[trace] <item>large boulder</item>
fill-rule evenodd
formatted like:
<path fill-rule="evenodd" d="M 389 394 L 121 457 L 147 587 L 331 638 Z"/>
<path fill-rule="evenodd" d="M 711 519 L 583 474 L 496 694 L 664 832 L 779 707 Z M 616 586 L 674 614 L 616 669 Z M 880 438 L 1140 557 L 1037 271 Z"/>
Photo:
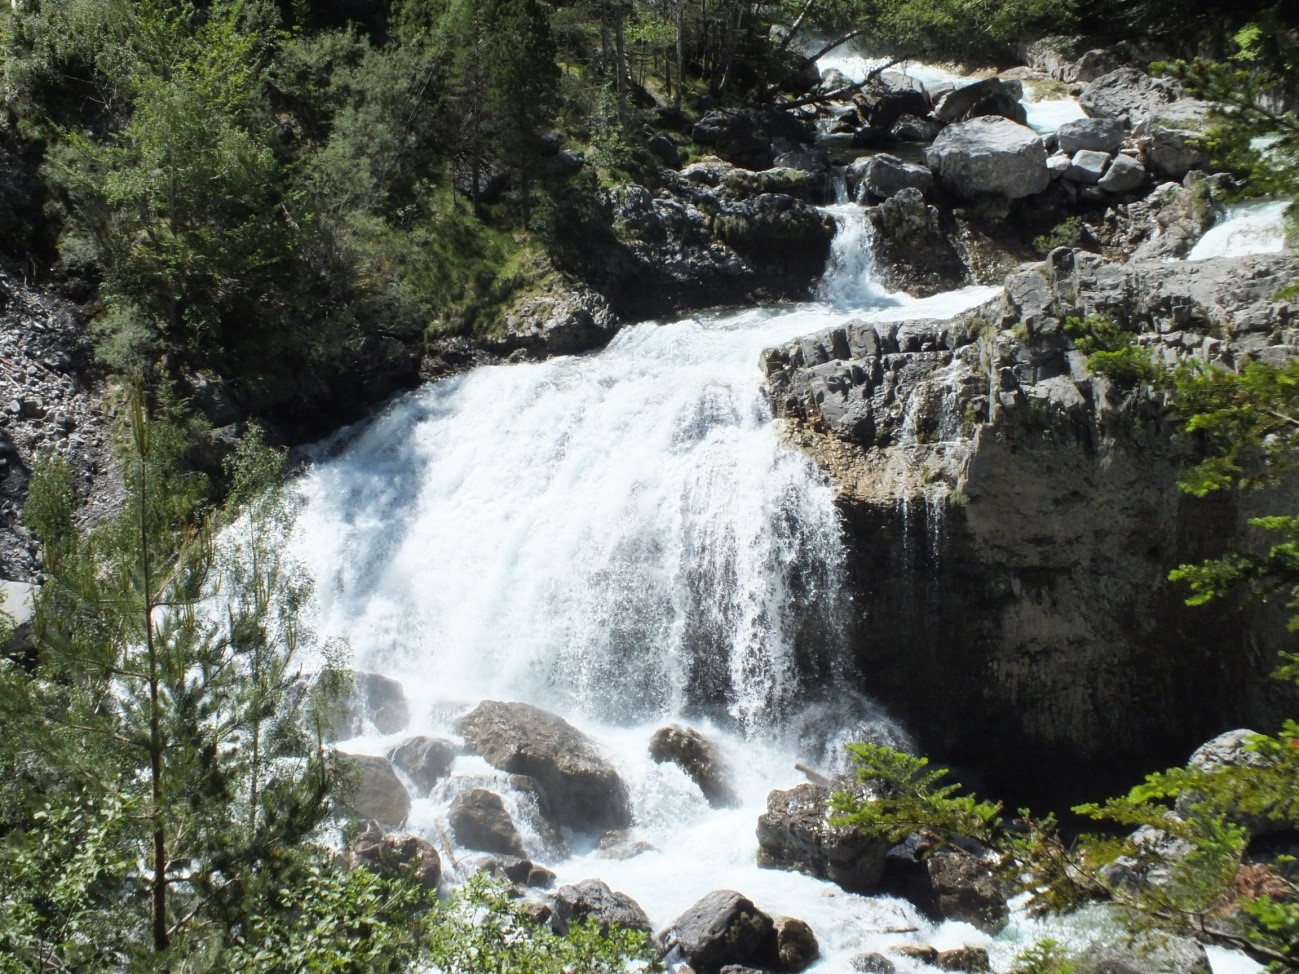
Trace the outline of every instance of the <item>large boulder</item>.
<path fill-rule="evenodd" d="M 1159 121 L 1174 123 L 1176 127 L 1198 127 L 1209 108 L 1208 103 L 1187 97 L 1185 89 L 1171 78 L 1153 78 L 1136 67 L 1127 66 L 1116 69 L 1088 84 L 1079 97 L 1079 102 L 1089 116 L 1118 119 L 1131 128 L 1142 122 Z"/>
<path fill-rule="evenodd" d="M 1191 171 L 1205 167 L 1210 160 L 1203 150 L 1193 143 L 1196 133 L 1181 131 L 1160 126 L 1149 126 L 1147 131 L 1138 141 L 1145 154 L 1149 165 L 1152 170 L 1168 178 L 1179 180 Z"/>
<path fill-rule="evenodd" d="M 457 729 L 471 750 L 502 771 L 532 777 L 540 787 L 557 822 L 585 832 L 625 827 L 632 822 L 627 788 L 611 764 L 601 755 L 593 742 L 557 715 L 524 703 L 485 701 L 457 723 Z"/>
<path fill-rule="evenodd" d="M 653 930 L 650 920 L 641 907 L 630 897 L 623 893 L 614 891 L 600 879 L 586 879 L 577 883 L 560 887 L 552 897 L 556 931 L 563 935 L 573 921 L 590 920 L 598 924 L 607 932 L 610 927 L 620 927 L 651 935 Z"/>
<path fill-rule="evenodd" d="M 830 825 L 829 819 L 832 815 L 828 802 L 830 788 L 806 782 L 791 789 L 772 791 L 768 797 L 766 811 L 758 818 L 757 831 L 759 846 L 757 861 L 760 867 L 791 870 L 835 882 L 849 892 L 868 893 L 876 890 L 884 874 L 887 844 L 865 837 L 854 829 Z"/>
<path fill-rule="evenodd" d="M 917 90 L 909 88 L 884 88 L 862 92 L 854 98 L 854 104 L 861 119 L 874 129 L 887 132 L 904 116 L 924 117 L 930 113 L 930 105 L 924 94 Z"/>
<path fill-rule="evenodd" d="M 399 829 L 405 824 L 411 805 L 411 797 L 386 758 L 379 756 L 338 752 L 339 761 L 346 773 L 354 778 L 345 803 L 348 809 L 360 819 L 373 821 L 388 829 Z"/>
<path fill-rule="evenodd" d="M 891 154 L 881 153 L 854 162 L 849 168 L 848 179 L 857 190 L 856 195 L 859 202 L 873 202 L 890 198 L 904 189 L 913 188 L 924 194 L 933 186 L 933 174 L 926 167 L 906 162 Z"/>
<path fill-rule="evenodd" d="M 988 78 L 957 88 L 943 96 L 934 106 L 934 114 L 945 123 L 957 123 L 984 116 L 1002 116 L 1024 126 L 1027 122 L 1026 110 L 1019 100 L 1020 94 L 1010 85 L 998 78 Z"/>
<path fill-rule="evenodd" d="M 468 849 L 503 854 L 520 858 L 526 857 L 526 851 L 520 834 L 499 796 L 489 790 L 477 788 L 458 794 L 451 804 L 448 820 L 457 843 Z"/>
<path fill-rule="evenodd" d="M 1047 153 L 1040 137 L 1027 127 L 997 116 L 984 116 L 945 128 L 926 152 L 926 159 L 941 185 L 949 192 L 964 200 L 990 194 L 1016 199 L 1037 194 L 1046 189 L 1049 181 L 1046 163 Z"/>
<path fill-rule="evenodd" d="M 649 745 L 650 756 L 658 763 L 671 762 L 681 768 L 699 787 L 707 801 L 714 807 L 736 807 L 740 801 L 731 786 L 729 771 L 715 745 L 696 730 L 678 725 L 671 725 L 654 732 Z"/>
<path fill-rule="evenodd" d="M 1209 772 L 1232 767 L 1261 767 L 1267 764 L 1267 758 L 1247 746 L 1258 733 L 1247 729 L 1234 729 L 1218 735 L 1195 750 L 1188 762 L 1188 767 L 1200 771 Z M 1275 834 L 1290 827 L 1284 817 L 1274 819 L 1265 813 L 1243 813 L 1237 810 L 1229 810 L 1229 818 L 1255 836 Z M 1175 806 L 1178 814 L 1185 818 L 1192 813 L 1199 796 L 1192 794 L 1183 794 L 1178 799 Z"/>
<path fill-rule="evenodd" d="M 1125 135 L 1125 128 L 1122 120 L 1109 118 L 1083 118 L 1064 123 L 1057 129 L 1056 134 L 1059 151 L 1072 155 L 1081 150 L 1097 151 L 1107 153 L 1117 152 L 1123 142 Z"/>
<path fill-rule="evenodd" d="M 406 739 L 389 749 L 386 754 L 392 765 L 406 774 L 421 792 L 426 793 L 440 780 L 447 776 L 458 752 L 457 747 L 449 741 L 425 736 L 415 736 Z"/>
<path fill-rule="evenodd" d="M 900 190 L 889 199 L 868 211 L 867 218 L 874 229 L 873 246 L 877 260 L 876 267 L 880 282 L 891 290 L 902 290 L 916 296 L 927 296 L 960 287 L 968 281 L 967 268 L 949 234 L 944 232 L 942 216 L 937 208 L 926 203 L 919 189 L 909 187 Z"/>
<path fill-rule="evenodd" d="M 705 895 L 656 936 L 656 941 L 660 951 L 669 964 L 684 962 L 701 974 L 718 970 L 726 965 L 739 964 L 759 958 L 770 942 L 774 932 L 774 921 L 740 893 L 729 890 L 718 890 Z"/>

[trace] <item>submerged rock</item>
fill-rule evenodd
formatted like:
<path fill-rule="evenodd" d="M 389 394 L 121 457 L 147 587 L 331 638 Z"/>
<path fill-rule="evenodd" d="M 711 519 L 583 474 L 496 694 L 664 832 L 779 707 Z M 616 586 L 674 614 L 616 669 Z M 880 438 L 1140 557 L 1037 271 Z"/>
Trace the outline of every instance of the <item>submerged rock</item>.
<path fill-rule="evenodd" d="M 561 718 L 537 707 L 521 703 L 485 701 L 457 723 L 457 728 L 471 750 L 502 771 L 530 776 L 538 783 L 556 820 L 562 825 L 586 831 L 626 827 L 632 821 L 627 788 L 611 764 L 599 752 L 592 741 Z"/>
<path fill-rule="evenodd" d="M 402 685 L 399 681 L 374 673 L 357 671 L 352 674 L 352 694 L 346 705 L 346 709 L 331 729 L 330 739 L 340 740 L 366 733 L 371 725 L 379 734 L 394 734 L 405 728 L 409 722 L 409 708 Z"/>

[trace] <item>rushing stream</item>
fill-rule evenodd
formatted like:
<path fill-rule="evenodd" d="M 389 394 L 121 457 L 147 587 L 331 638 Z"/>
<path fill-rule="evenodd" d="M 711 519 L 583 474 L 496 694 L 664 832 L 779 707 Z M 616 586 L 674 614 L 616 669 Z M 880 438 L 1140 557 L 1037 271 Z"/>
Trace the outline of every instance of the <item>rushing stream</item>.
<path fill-rule="evenodd" d="M 988 298 L 993 288 L 969 288 L 922 301 L 884 292 L 872 280 L 867 224 L 859 206 L 830 207 L 840 225 L 830 269 L 815 303 L 719 313 L 626 328 L 599 354 L 481 369 L 425 387 L 394 402 L 378 417 L 323 444 L 301 482 L 305 501 L 295 532 L 296 552 L 317 580 L 318 627 L 349 642 L 356 667 L 401 679 L 411 704 L 412 726 L 390 738 L 373 734 L 345 744 L 351 750 L 376 753 L 411 733 L 450 735 L 449 722 L 482 699 L 519 699 L 555 710 L 600 742 L 631 790 L 639 854 L 612 860 L 571 836 L 571 854 L 548 846 L 528 798 L 479 758 L 462 758 L 430 797 L 415 800 L 408 827 L 439 845 L 454 879 L 461 865 L 445 844 L 447 806 L 465 788 L 489 786 L 503 795 L 533 857 L 558 871 L 560 883 L 596 876 L 636 899 L 660 926 L 712 889 L 738 889 L 768 912 L 805 918 L 821 940 L 820 974 L 847 974 L 851 955 L 904 943 L 986 946 L 999 970 L 1038 936 L 1075 939 L 1066 927 L 1052 929 L 1018 919 L 995 940 L 963 923 L 929 924 L 903 901 L 856 896 L 797 873 L 757 869 L 754 826 L 769 790 L 801 782 L 795 759 L 827 766 L 839 759 L 845 739 L 864 736 L 905 744 L 905 734 L 869 703 L 835 686 L 848 667 L 837 634 L 853 610 L 841 588 L 844 554 L 830 486 L 807 459 L 784 444 L 761 393 L 760 350 L 853 316 L 884 318 L 945 317 Z M 714 810 L 679 768 L 652 763 L 646 749 L 651 732 L 670 720 L 691 723 L 720 743 L 734 773 L 741 808 Z M 897 956 L 898 971 L 927 970 Z"/>

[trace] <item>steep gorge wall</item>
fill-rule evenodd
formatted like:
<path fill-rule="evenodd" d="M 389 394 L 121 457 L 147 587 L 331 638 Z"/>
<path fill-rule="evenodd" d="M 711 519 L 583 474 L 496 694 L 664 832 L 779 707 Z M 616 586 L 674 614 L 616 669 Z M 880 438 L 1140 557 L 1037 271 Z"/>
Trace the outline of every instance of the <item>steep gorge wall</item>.
<path fill-rule="evenodd" d="M 1299 702 L 1267 677 L 1279 649 L 1294 642 L 1277 607 L 1228 604 L 1189 610 L 1184 591 L 1166 581 L 1170 567 L 1251 543 L 1245 519 L 1296 495 L 1192 498 L 1178 490 L 1175 479 L 1195 448 L 1146 393 L 1122 393 L 1091 374 L 1061 327 L 1068 316 L 1103 313 L 1139 328 L 1142 341 L 1170 361 L 1189 355 L 1231 366 L 1248 355 L 1279 362 L 1299 353 L 1296 313 L 1273 295 L 1299 272 L 1299 262 L 1289 256 L 1200 262 L 1112 264 L 1092 255 L 1062 250 L 1041 266 L 1010 276 L 1002 296 L 953 322 L 848 325 L 767 353 L 772 402 L 789 423 L 790 436 L 825 468 L 837 486 L 850 542 L 857 613 L 854 646 L 864 687 L 904 720 L 925 748 L 1010 800 L 1061 805 L 1111 792 L 1147 770 L 1182 761 L 1201 740 L 1230 726 L 1274 724 Z"/>

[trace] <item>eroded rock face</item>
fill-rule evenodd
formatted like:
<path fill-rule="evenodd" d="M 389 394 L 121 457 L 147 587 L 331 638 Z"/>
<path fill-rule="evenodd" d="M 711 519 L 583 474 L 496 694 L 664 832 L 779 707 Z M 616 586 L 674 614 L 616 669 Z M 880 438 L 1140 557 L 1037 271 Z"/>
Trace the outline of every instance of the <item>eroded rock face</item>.
<path fill-rule="evenodd" d="M 1169 363 L 1191 357 L 1232 367 L 1252 357 L 1281 364 L 1299 353 L 1299 322 L 1292 307 L 1273 296 L 1299 273 L 1299 259 L 1285 255 L 1187 263 L 1155 261 L 1118 264 L 1080 252 L 1061 250 L 1048 263 L 1011 275 L 993 302 L 948 322 L 850 323 L 767 352 L 765 366 L 776 411 L 790 422 L 790 435 L 832 475 L 846 519 L 860 620 L 857 653 L 872 692 L 905 721 L 927 751 L 981 768 L 991 790 L 1025 804 L 1075 801 L 1124 786 L 1144 770 L 1179 763 L 1193 746 L 1226 724 L 1274 725 L 1296 704 L 1292 693 L 1264 677 L 1274 664 L 1267 649 L 1282 634 L 1282 613 L 1255 606 L 1242 619 L 1217 606 L 1187 610 L 1183 592 L 1165 581 L 1169 568 L 1242 543 L 1244 518 L 1270 508 L 1267 496 L 1190 499 L 1175 486 L 1189 446 L 1154 401 L 1093 376 L 1063 330 L 1066 318 L 1105 314 L 1140 331 L 1140 341 Z"/>
<path fill-rule="evenodd" d="M 849 892 L 868 893 L 876 890 L 883 876 L 888 845 L 865 837 L 853 829 L 833 826 L 828 822 L 832 813 L 827 802 L 832 789 L 806 782 L 791 789 L 773 791 L 768 797 L 766 811 L 758 818 L 757 835 L 759 843 L 758 862 L 759 867 L 791 870 L 835 882 Z"/>
<path fill-rule="evenodd" d="M 960 199 L 975 199 L 982 195 L 996 195 L 1015 200 L 1046 190 L 1049 180 L 1046 164 L 1047 154 L 1040 137 L 1025 126 L 998 116 L 983 116 L 945 128 L 926 152 L 927 161 L 941 185 L 949 192 Z"/>
<path fill-rule="evenodd" d="M 533 778 L 545 795 L 548 806 L 558 823 L 587 832 L 626 827 L 632 821 L 626 787 L 611 764 L 601 755 L 592 741 L 558 716 L 524 703 L 485 701 L 456 724 L 470 749 L 500 770 Z"/>

